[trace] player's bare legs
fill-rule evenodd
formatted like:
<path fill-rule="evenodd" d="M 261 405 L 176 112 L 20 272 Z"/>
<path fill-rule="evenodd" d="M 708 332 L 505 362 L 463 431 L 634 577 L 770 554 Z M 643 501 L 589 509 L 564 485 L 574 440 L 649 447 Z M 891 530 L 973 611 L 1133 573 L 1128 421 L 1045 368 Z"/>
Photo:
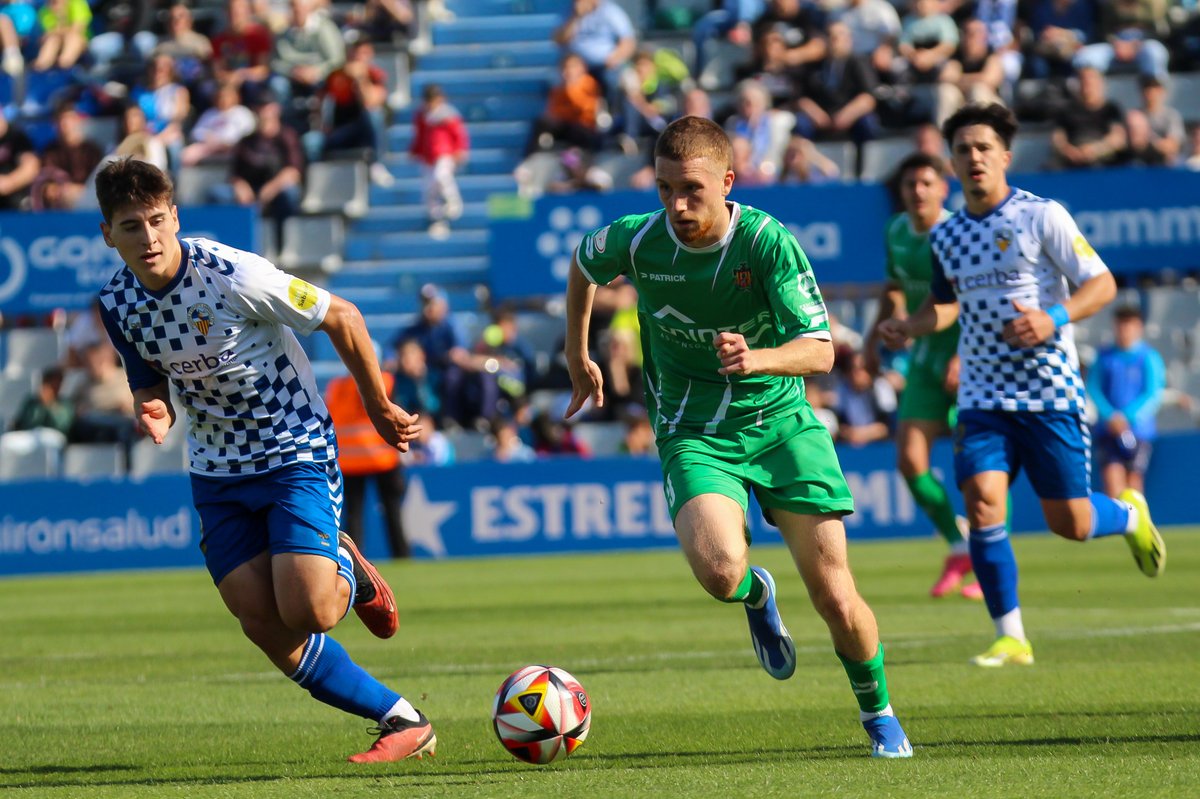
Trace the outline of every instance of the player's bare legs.
<path fill-rule="evenodd" d="M 876 620 L 871 610 L 858 592 L 849 566 L 845 530 L 840 514 L 799 514 L 772 508 L 771 514 L 778 525 L 808 590 L 813 606 L 828 626 L 836 652 L 844 667 L 860 707 L 860 720 L 872 740 L 872 756 L 889 758 L 911 757 L 912 748 L 891 707 L 884 666 L 884 652 L 880 642 Z"/>
<path fill-rule="evenodd" d="M 930 419 L 906 418 L 900 421 L 896 433 L 898 467 L 916 502 L 933 523 L 950 548 L 950 554 L 946 557 L 941 574 L 931 589 L 931 596 L 939 598 L 959 589 L 968 598 L 979 599 L 982 595 L 977 582 L 965 580 L 972 570 L 967 544 L 944 485 L 931 474 L 930 453 L 934 442 L 949 433 L 948 426 L 943 422 Z"/>
<path fill-rule="evenodd" d="M 298 668 L 301 652 L 311 633 L 325 632 L 329 627 L 308 630 L 289 627 L 282 618 L 276 599 L 270 554 L 264 552 L 234 569 L 221 581 L 218 590 L 228 609 L 238 619 L 247 638 L 262 650 L 275 666 L 286 674 L 290 674 Z"/>

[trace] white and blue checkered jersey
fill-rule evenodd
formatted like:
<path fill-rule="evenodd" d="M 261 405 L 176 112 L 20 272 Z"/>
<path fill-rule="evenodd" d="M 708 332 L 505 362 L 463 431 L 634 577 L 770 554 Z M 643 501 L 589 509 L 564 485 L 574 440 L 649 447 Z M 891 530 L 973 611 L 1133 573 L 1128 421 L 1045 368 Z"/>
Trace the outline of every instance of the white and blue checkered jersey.
<path fill-rule="evenodd" d="M 124 361 L 131 390 L 150 388 L 169 378 L 186 411 L 191 472 L 220 477 L 264 472 L 298 461 L 328 461 L 337 458 L 333 427 L 307 359 L 292 329 L 309 334 L 321 324 L 330 305 L 330 293 L 282 271 L 262 257 L 201 238 L 182 240 L 181 267 L 167 286 L 155 292 L 143 287 L 128 267 L 122 268 L 99 293 L 103 323 Z"/>
<path fill-rule="evenodd" d="M 1085 399 L 1071 324 L 1058 328 L 1047 342 L 1030 348 L 1011 347 L 1003 338 L 1004 325 L 1019 315 L 1012 302 L 1045 310 L 1068 299 L 1073 288 L 1108 269 L 1081 233 L 1073 219 L 1061 204 L 1015 188 L 1001 204 L 982 217 L 974 217 L 964 208 L 933 229 L 929 236 L 935 260 L 932 293 L 938 302 L 958 301 L 961 333 L 958 348 L 961 366 L 958 402 L 960 409 L 1019 411 L 1082 411 Z"/>

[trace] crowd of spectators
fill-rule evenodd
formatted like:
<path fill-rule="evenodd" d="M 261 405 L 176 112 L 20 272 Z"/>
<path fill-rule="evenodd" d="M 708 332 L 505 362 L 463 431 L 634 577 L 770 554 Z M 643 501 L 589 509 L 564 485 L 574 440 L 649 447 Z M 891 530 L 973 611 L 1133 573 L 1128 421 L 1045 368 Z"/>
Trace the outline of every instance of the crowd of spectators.
<path fill-rule="evenodd" d="M 1167 99 L 1172 73 L 1200 67 L 1200 12 L 1193 4 L 1148 0 L 715 0 L 710 11 L 697 16 L 666 3 L 650 3 L 654 21 L 691 33 L 685 37 L 653 30 L 642 35 L 616 0 L 575 0 L 554 37 L 562 48 L 562 73 L 530 138 L 525 154 L 552 149 L 567 162 L 592 164 L 605 149 L 647 156 L 657 131 L 686 110 L 688 93 L 707 93 L 707 113 L 732 133 L 742 185 L 851 179 L 820 160 L 813 142 L 848 141 L 858 146 L 879 137 L 905 135 L 927 124 L 939 124 L 966 102 L 999 102 L 1013 106 L 1019 117 L 1054 129 L 1054 155 L 1043 168 L 1064 169 L 1124 164 L 1186 166 L 1200 160 L 1184 122 Z M 1142 104 L 1125 108 L 1104 97 L 1105 75 L 1136 75 L 1144 88 Z M 613 182 L 593 173 L 590 180 L 558 181 L 548 190 L 608 189 Z M 729 69 L 713 69 L 714 60 L 722 60 Z M 642 175 L 633 185 L 648 185 Z"/>

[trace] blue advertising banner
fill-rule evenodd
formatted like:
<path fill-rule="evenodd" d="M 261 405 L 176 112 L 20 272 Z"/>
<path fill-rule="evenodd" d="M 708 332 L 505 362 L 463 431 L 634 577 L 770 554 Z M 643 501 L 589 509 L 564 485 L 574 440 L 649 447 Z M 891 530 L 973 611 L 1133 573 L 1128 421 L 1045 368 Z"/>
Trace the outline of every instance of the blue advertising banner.
<path fill-rule="evenodd" d="M 0 213 L 0 311 L 8 314 L 39 313 L 55 309 L 78 310 L 86 308 L 103 285 L 122 264 L 115 250 L 106 246 L 99 228 L 101 217 L 98 211 L 76 212 Z M 254 208 L 235 206 L 206 206 L 180 209 L 181 236 L 214 238 L 236 248 L 254 251 L 258 245 L 256 214 Z"/>
<path fill-rule="evenodd" d="M 1164 169 L 1126 169 L 1118 170 L 1063 172 L 1013 176 L 1012 184 L 1060 201 L 1070 210 L 1086 236 L 1114 271 L 1134 273 L 1170 268 L 1187 269 L 1200 267 L 1200 172 Z M 821 285 L 881 282 L 884 268 L 883 227 L 891 211 L 885 190 L 876 184 L 735 188 L 730 198 L 770 212 L 790 229 L 806 251 Z M 625 214 L 648 212 L 659 207 L 655 193 L 625 191 L 603 194 L 546 195 L 533 202 L 530 216 L 517 219 L 493 219 L 490 226 L 491 287 L 496 298 L 510 298 L 564 293 L 571 256 L 583 234 Z M 962 205 L 960 195 L 952 198 L 951 206 Z"/>
<path fill-rule="evenodd" d="M 661 472 L 656 458 L 581 459 L 564 457 L 523 464 L 470 463 L 444 468 L 418 467 L 407 471 L 408 488 L 401 513 L 414 557 L 430 559 L 659 548 L 676 546 L 661 483 Z M 0 485 L 0 575 L 191 566 L 204 566 L 198 547 L 200 526 L 192 508 L 189 478 L 179 475 L 134 481 L 105 481 L 83 484 L 60 481 L 40 481 Z M 932 526 L 915 505 L 894 463 L 895 449 L 888 443 L 859 448 L 841 448 L 838 453 L 856 502 L 856 512 L 845 520 L 850 541 L 934 536 Z M 1176 489 L 1180 475 L 1191 474 L 1200 434 L 1164 436 L 1157 443 L 1146 486 L 1159 525 L 1200 524 L 1200 511 L 1185 493 Z M 1023 476 L 1013 488 L 1012 527 L 1017 531 L 1045 530 L 1039 504 Z M 390 556 L 379 512 L 367 510 L 364 554 L 381 559 Z M 756 544 L 779 544 L 781 538 L 754 507 L 749 521 Z M 951 475 L 951 446 L 944 440 L 935 447 L 932 461 L 936 473 Z M 367 502 L 376 502 L 371 486 Z"/>

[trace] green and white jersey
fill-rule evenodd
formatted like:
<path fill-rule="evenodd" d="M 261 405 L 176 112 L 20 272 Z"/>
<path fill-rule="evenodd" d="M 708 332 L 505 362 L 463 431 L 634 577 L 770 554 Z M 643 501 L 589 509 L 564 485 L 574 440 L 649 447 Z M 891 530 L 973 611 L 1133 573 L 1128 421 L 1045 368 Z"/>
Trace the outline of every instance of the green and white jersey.
<path fill-rule="evenodd" d="M 752 349 L 773 348 L 803 336 L 830 340 L 827 313 L 808 260 L 793 235 L 776 218 L 753 208 L 730 202 L 731 222 L 725 237 L 712 245 L 698 250 L 679 242 L 664 212 L 625 216 L 583 238 L 575 255 L 582 272 L 593 284 L 604 285 L 624 274 L 638 289 L 648 407 L 656 421 L 658 437 L 679 433 L 726 434 L 749 429 L 776 415 L 795 411 L 805 402 L 803 380 L 795 377 L 722 375 L 713 340 L 723 330 L 742 334 Z"/>
<path fill-rule="evenodd" d="M 918 310 L 929 295 L 933 273 L 932 254 L 928 232 L 921 233 L 914 230 L 907 214 L 899 213 L 890 219 L 886 228 L 887 278 L 900 287 L 904 294 L 907 311 L 910 316 Z M 913 344 L 912 363 L 925 366 L 938 374 L 943 373 L 949 361 L 956 352 L 960 328 L 956 323 L 947 329 L 918 339 Z M 943 209 L 937 224 L 951 217 L 952 213 Z"/>

